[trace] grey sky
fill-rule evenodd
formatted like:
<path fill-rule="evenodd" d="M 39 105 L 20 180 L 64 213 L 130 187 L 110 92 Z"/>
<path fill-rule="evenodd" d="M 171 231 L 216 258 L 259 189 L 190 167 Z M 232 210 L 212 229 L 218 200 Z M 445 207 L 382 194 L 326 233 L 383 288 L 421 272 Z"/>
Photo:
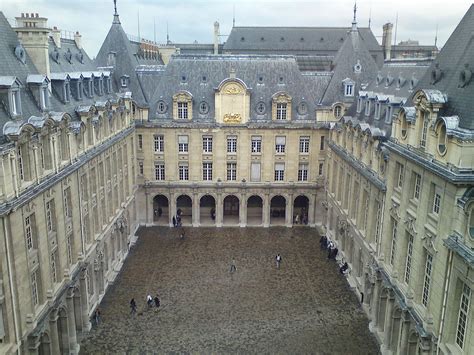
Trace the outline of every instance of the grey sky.
<path fill-rule="evenodd" d="M 350 26 L 352 19 L 353 0 L 218 0 L 117 0 L 120 19 L 126 32 L 134 35 L 138 35 L 138 11 L 140 15 L 140 33 L 142 37 L 154 40 L 154 21 L 156 25 L 156 40 L 164 43 L 166 39 L 166 22 L 169 27 L 170 40 L 176 43 L 189 43 L 196 40 L 200 43 L 211 43 L 213 39 L 213 24 L 217 19 L 221 25 L 221 35 L 229 34 L 232 26 L 233 7 L 235 3 L 236 26 Z M 382 34 L 382 25 L 389 21 L 395 23 L 397 11 L 398 17 L 397 41 L 417 38 L 421 44 L 433 44 L 438 24 L 438 45 L 443 45 L 471 4 L 473 0 L 396 0 L 392 1 L 380 0 L 358 0 L 358 10 L 357 14 L 359 26 L 367 27 L 370 11 L 372 20 L 371 27 L 377 37 Z M 21 12 L 37 13 L 49 19 L 48 23 L 50 27 L 57 26 L 60 30 L 79 31 L 83 36 L 84 47 L 92 58 L 96 55 L 112 23 L 113 7 L 113 0 L 0 0 L 0 9 L 12 23 Z"/>

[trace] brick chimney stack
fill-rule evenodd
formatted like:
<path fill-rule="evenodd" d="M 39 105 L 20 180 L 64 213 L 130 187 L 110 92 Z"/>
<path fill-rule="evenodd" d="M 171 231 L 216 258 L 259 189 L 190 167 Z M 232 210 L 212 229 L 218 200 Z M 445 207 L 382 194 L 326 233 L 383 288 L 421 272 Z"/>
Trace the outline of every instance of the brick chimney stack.
<path fill-rule="evenodd" d="M 51 31 L 51 36 L 55 45 L 57 48 L 61 48 L 61 32 L 55 25 Z"/>
<path fill-rule="evenodd" d="M 77 30 L 74 35 L 74 40 L 76 45 L 78 49 L 82 49 L 82 37 L 81 35 Z"/>

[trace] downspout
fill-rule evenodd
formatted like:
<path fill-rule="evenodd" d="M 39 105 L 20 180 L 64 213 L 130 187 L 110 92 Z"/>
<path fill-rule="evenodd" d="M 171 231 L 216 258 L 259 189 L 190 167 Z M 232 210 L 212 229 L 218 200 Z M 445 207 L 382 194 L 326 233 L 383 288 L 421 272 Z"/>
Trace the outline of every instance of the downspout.
<path fill-rule="evenodd" d="M 21 348 L 22 342 L 20 336 L 19 323 L 18 325 L 17 312 L 18 307 L 17 304 L 17 299 L 15 293 L 15 288 L 13 284 L 13 280 L 12 261 L 10 255 L 11 250 L 10 241 L 7 224 L 6 225 L 7 219 L 3 215 L 2 220 L 3 231 L 5 236 L 7 265 L 9 281 L 9 285 L 12 299 L 13 315 L 16 342 L 17 346 L 17 354 L 21 355 Z"/>
<path fill-rule="evenodd" d="M 437 347 L 436 354 L 439 355 L 440 349 L 440 341 L 443 333 L 446 311 L 447 299 L 450 281 L 450 277 L 452 269 L 453 250 L 449 250 L 448 264 L 447 266 L 445 282 L 443 299 L 441 317 L 440 324 L 440 328 L 438 336 L 438 342 Z"/>

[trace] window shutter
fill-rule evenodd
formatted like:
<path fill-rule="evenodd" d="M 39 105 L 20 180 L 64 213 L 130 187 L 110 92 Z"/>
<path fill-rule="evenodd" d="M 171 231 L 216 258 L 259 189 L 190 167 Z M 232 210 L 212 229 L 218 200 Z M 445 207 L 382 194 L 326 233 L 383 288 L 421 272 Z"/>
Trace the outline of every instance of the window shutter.
<path fill-rule="evenodd" d="M 252 163 L 251 166 L 251 181 L 258 182 L 256 181 L 260 181 L 261 168 L 261 164 L 259 163 Z"/>

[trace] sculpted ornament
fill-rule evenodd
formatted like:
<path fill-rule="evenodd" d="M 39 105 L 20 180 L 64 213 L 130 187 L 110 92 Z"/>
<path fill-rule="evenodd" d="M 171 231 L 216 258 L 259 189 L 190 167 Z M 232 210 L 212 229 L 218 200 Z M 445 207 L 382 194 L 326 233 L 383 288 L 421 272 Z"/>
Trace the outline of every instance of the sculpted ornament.
<path fill-rule="evenodd" d="M 392 201 L 392 205 L 390 209 L 391 214 L 398 219 L 400 219 L 399 206 L 400 205 Z"/>
<path fill-rule="evenodd" d="M 223 121 L 226 123 L 240 123 L 242 119 L 241 116 L 242 115 L 235 113 L 237 114 L 225 114 L 224 117 Z"/>
<path fill-rule="evenodd" d="M 242 91 L 241 90 L 238 86 L 232 85 L 233 86 L 228 86 L 224 91 L 225 94 L 230 95 L 236 95 L 241 94 Z"/>
<path fill-rule="evenodd" d="M 415 225 L 416 219 L 410 216 L 407 216 L 405 220 L 406 227 L 409 233 L 415 235 L 417 234 L 417 232 L 415 228 Z"/>
<path fill-rule="evenodd" d="M 435 247 L 434 243 L 436 239 L 436 235 L 434 235 L 430 233 L 426 233 L 425 235 L 421 237 L 421 240 L 423 240 L 426 247 L 432 250 L 436 253 L 438 253 L 438 251 Z"/>

